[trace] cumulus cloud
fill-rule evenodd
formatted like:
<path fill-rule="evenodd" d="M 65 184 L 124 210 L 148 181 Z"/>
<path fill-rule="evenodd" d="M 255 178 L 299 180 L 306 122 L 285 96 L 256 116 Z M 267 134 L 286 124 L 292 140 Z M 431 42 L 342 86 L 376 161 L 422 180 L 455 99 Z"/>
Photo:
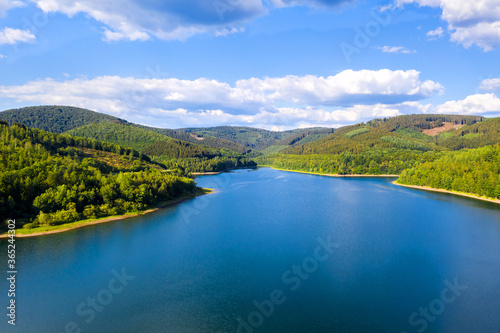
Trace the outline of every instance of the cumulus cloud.
<path fill-rule="evenodd" d="M 4 16 L 6 11 L 13 8 L 26 6 L 25 5 L 22 1 L 4 0 L 0 0 L 0 17 L 2 17 Z"/>
<path fill-rule="evenodd" d="M 28 30 L 24 30 L 9 28 L 5 28 L 0 31 L 0 45 L 8 44 L 9 45 L 13 45 L 19 43 L 31 43 L 35 42 L 36 38 L 33 33 Z"/>
<path fill-rule="evenodd" d="M 405 4 L 414 3 L 422 6 L 439 7 L 443 10 L 441 18 L 448 23 L 448 29 L 451 35 L 451 40 L 461 44 L 467 48 L 475 44 L 480 47 L 485 51 L 490 51 L 500 47 L 500 6 L 498 0 L 464 0 L 460 1 L 454 0 L 396 0 L 396 4 L 400 6 Z"/>
<path fill-rule="evenodd" d="M 422 100 L 442 91 L 443 87 L 439 83 L 419 80 L 419 71 L 392 71 L 386 69 L 377 71 L 358 71 L 346 70 L 334 76 L 325 77 L 309 76 L 287 76 L 278 78 L 250 79 L 240 80 L 233 84 L 202 78 L 194 80 L 181 80 L 173 78 L 159 79 L 140 79 L 131 77 L 103 76 L 91 79 L 79 78 L 62 81 L 47 79 L 33 81 L 17 86 L 0 86 L 0 98 L 15 100 L 19 103 L 73 105 L 107 113 L 144 123 L 156 124 L 160 121 L 166 122 L 163 126 L 193 126 L 204 123 L 251 124 L 262 126 L 266 124 L 294 127 L 309 123 L 320 125 L 331 125 L 357 121 L 363 118 L 398 115 L 400 103 Z"/>
<path fill-rule="evenodd" d="M 260 94 L 265 93 L 272 101 L 285 102 L 290 101 L 296 104 L 320 105 L 333 106 L 348 106 L 356 104 L 374 104 L 381 103 L 388 104 L 411 100 L 418 100 L 429 97 L 434 94 L 442 92 L 443 88 L 441 84 L 429 80 L 422 82 L 419 78 L 420 72 L 413 70 L 404 71 L 400 70 L 393 71 L 386 69 L 376 71 L 368 70 L 355 71 L 351 70 L 345 70 L 334 76 L 320 77 L 308 75 L 303 77 L 293 76 L 288 76 L 280 78 L 273 78 L 241 80 L 236 83 L 237 87 L 246 90 L 250 90 Z"/>
<path fill-rule="evenodd" d="M 500 113 L 500 100 L 495 94 L 492 93 L 488 94 L 478 94 L 467 96 L 465 99 L 456 101 L 455 100 L 449 101 L 441 105 L 436 108 L 437 113 L 461 114 L 478 115 L 487 115 L 489 114 L 494 115 Z"/>
<path fill-rule="evenodd" d="M 216 0 L 212 1 L 200 0 L 191 0 L 187 6 L 183 3 L 178 1 L 128 0 L 82 0 L 78 1 L 66 0 L 33 0 L 44 13 L 53 12 L 59 12 L 71 17 L 80 13 L 87 15 L 103 24 L 104 40 L 108 41 L 129 40 L 147 40 L 153 36 L 160 39 L 169 40 L 175 39 L 182 40 L 198 33 L 212 33 L 222 35 L 232 32 L 245 22 L 266 13 L 266 9 L 260 0 Z"/>
<path fill-rule="evenodd" d="M 287 129 L 300 127 L 321 126 L 337 127 L 379 117 L 389 117 L 402 114 L 443 113 L 491 115 L 500 113 L 500 101 L 495 94 L 472 95 L 457 101 L 450 101 L 440 105 L 422 104 L 420 100 L 443 89 L 440 85 L 431 81 L 420 82 L 417 71 L 345 71 L 331 77 L 298 76 L 241 80 L 233 84 L 202 78 L 196 80 L 162 79 L 139 79 L 131 77 L 103 76 L 92 79 L 80 78 L 62 81 L 50 79 L 38 80 L 17 86 L 0 86 L 0 98 L 28 104 L 53 104 L 78 106 L 114 115 L 139 123 L 168 128 L 199 126 L 226 125 L 245 125 L 273 129 Z"/>
<path fill-rule="evenodd" d="M 285 107 L 270 111 L 261 109 L 257 113 L 249 115 L 243 115 L 233 114 L 220 110 L 208 110 L 192 111 L 182 108 L 172 110 L 160 109 L 152 109 L 142 115 L 139 121 L 146 123 L 153 123 L 157 126 L 164 127 L 200 127 L 226 125 L 239 125 L 256 127 L 277 130 L 323 126 L 324 127 L 337 127 L 362 121 L 376 117 L 387 117 L 401 114 L 396 107 L 380 104 L 372 106 L 358 105 L 345 109 L 338 109 L 328 110 L 321 108 L 308 107 L 304 108 Z"/>
<path fill-rule="evenodd" d="M 416 53 L 416 51 L 414 50 L 410 50 L 402 46 L 384 46 L 380 47 L 376 47 L 379 49 L 383 52 L 386 53 L 401 53 L 405 54 Z"/>
<path fill-rule="evenodd" d="M 443 27 L 438 27 L 438 28 L 434 30 L 428 31 L 426 35 L 429 39 L 430 40 L 436 40 L 442 38 L 444 35 L 444 30 L 441 28 Z"/>
<path fill-rule="evenodd" d="M 479 87 L 483 90 L 490 91 L 500 91 L 500 78 L 494 78 L 492 79 L 486 79 L 481 82 L 481 86 Z"/>

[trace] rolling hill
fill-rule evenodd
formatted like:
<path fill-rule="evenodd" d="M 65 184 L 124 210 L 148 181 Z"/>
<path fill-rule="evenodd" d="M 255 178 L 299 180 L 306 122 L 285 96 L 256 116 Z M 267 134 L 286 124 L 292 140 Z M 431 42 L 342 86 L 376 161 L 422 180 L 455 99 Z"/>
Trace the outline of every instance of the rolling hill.
<path fill-rule="evenodd" d="M 337 129 L 335 133 L 321 139 L 282 150 L 281 153 L 257 157 L 258 164 L 288 170 L 309 172 L 321 174 L 358 175 L 401 175 L 400 180 L 403 184 L 424 186 L 457 191 L 493 198 L 500 196 L 500 168 L 498 163 L 500 152 L 498 148 L 500 141 L 500 118 L 485 118 L 474 116 L 434 115 L 408 115 L 391 118 L 379 119 Z"/>
<path fill-rule="evenodd" d="M 109 123 L 127 125 L 139 128 L 148 131 L 154 132 L 170 138 L 219 149 L 225 148 L 243 154 L 249 151 L 249 148 L 231 141 L 208 136 L 201 135 L 196 133 L 187 133 L 170 129 L 162 129 L 131 123 L 123 119 L 86 109 L 68 106 L 35 106 L 16 109 L 12 109 L 0 112 L 0 120 L 3 120 L 12 125 L 14 123 L 20 123 L 32 128 L 36 128 L 55 133 L 64 133 L 83 126 L 88 127 L 74 132 L 91 132 L 90 125 Z M 101 129 L 105 130 L 111 141 L 114 136 L 108 131 L 113 126 L 102 126 Z M 94 138 L 102 140 L 106 139 L 94 130 Z M 143 133 L 144 138 L 155 138 L 152 133 L 147 134 Z M 139 148 L 146 145 L 145 143 L 140 143 L 133 148 Z"/>
<path fill-rule="evenodd" d="M 427 130 L 442 127 L 444 123 L 452 124 L 451 131 L 442 133 L 451 133 L 454 138 L 461 131 L 471 128 L 476 132 L 479 124 L 485 118 L 474 116 L 423 115 L 404 115 L 398 117 L 379 119 L 337 129 L 335 133 L 315 141 L 304 144 L 299 144 L 282 152 L 289 154 L 337 154 L 345 152 L 358 153 L 375 148 L 385 149 L 392 148 L 409 149 L 426 151 L 435 150 L 441 150 L 452 147 L 451 145 L 424 133 Z M 496 140 L 490 137 L 490 144 Z"/>
<path fill-rule="evenodd" d="M 5 121 L 12 125 L 14 123 L 21 123 L 31 128 L 36 128 L 55 133 L 62 133 L 81 126 L 106 122 L 110 122 L 127 123 L 127 121 L 119 118 L 81 108 L 66 106 L 35 106 L 16 109 L 12 109 L 0 112 L 0 119 Z"/>
<path fill-rule="evenodd" d="M 197 133 L 231 141 L 250 148 L 261 151 L 269 147 L 276 145 L 280 146 L 293 145 L 311 135 L 310 140 L 318 139 L 334 132 L 334 130 L 330 128 L 320 128 L 298 129 L 286 131 L 272 131 L 261 129 L 248 127 L 228 126 L 216 126 L 218 127 L 200 128 L 186 128 L 177 130 L 187 133 Z"/>
<path fill-rule="evenodd" d="M 0 122 L 0 136 L 2 143 L 0 147 L 0 215 L 16 218 L 21 226 L 26 223 L 30 229 L 42 226 L 50 226 L 82 220 L 121 214 L 128 212 L 141 210 L 167 200 L 174 199 L 187 194 L 193 194 L 196 188 L 192 179 L 180 177 L 151 162 L 150 158 L 136 151 L 113 144 L 30 128 L 20 124 L 9 125 L 5 122 Z M 0 229 L 5 229 L 5 225 L 1 225 Z"/>

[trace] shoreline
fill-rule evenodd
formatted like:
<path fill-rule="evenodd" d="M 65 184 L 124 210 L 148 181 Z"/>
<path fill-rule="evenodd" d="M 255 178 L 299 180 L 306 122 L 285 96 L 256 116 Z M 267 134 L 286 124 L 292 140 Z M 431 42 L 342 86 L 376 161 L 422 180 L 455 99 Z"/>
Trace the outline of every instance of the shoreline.
<path fill-rule="evenodd" d="M 68 224 L 67 228 L 37 232 L 29 234 L 18 234 L 16 230 L 15 238 L 20 238 L 35 237 L 65 232 L 82 228 L 89 226 L 111 222 L 128 219 L 129 218 L 140 216 L 152 213 L 164 208 L 172 206 L 180 203 L 203 195 L 215 193 L 215 190 L 211 189 L 206 189 L 204 188 L 202 192 L 161 203 L 155 208 L 148 209 L 144 211 L 129 213 L 122 215 L 117 216 L 105 217 L 88 222 L 84 222 L 85 220 L 78 221 Z M 8 233 L 0 234 L 0 240 L 8 238 Z"/>
<path fill-rule="evenodd" d="M 236 168 L 229 168 L 221 171 L 211 172 L 191 172 L 191 175 L 195 177 L 197 176 L 214 175 L 218 175 L 232 170 L 245 169 L 254 169 L 258 167 L 238 167 Z"/>
<path fill-rule="evenodd" d="M 399 177 L 399 175 L 387 174 L 380 175 L 364 174 L 350 174 L 346 175 L 334 174 L 326 174 L 310 172 L 305 171 L 291 170 L 281 169 L 273 167 L 267 166 L 261 166 L 264 167 L 269 167 L 275 170 L 289 172 L 308 174 L 314 175 L 331 177 L 344 178 L 353 178 L 360 177 L 375 178 L 379 177 L 384 178 L 392 178 Z"/>
<path fill-rule="evenodd" d="M 446 190 L 444 189 L 438 189 L 430 187 L 425 186 L 411 185 L 399 184 L 396 180 L 391 182 L 393 184 L 404 187 L 434 192 L 444 193 L 449 194 L 456 195 L 479 200 L 493 203 L 500 204 L 500 199 L 492 199 L 490 198 L 477 196 L 473 194 L 464 193 Z M 311 172 L 281 169 L 270 167 L 275 170 L 308 174 L 316 175 L 320 176 L 335 177 L 341 178 L 345 177 L 347 178 L 351 177 L 354 178 L 359 177 L 363 177 L 370 178 L 368 177 L 379 178 L 390 178 L 399 177 L 399 175 L 349 175 L 327 174 L 323 174 Z M 265 165 L 261 167 L 266 167 Z"/>
<path fill-rule="evenodd" d="M 477 196 L 473 194 L 464 193 L 453 191 L 443 189 L 439 189 L 426 186 L 413 185 L 409 185 L 397 183 L 397 181 L 393 181 L 392 184 L 404 187 L 433 192 L 445 193 L 450 194 L 461 196 L 493 203 L 500 204 L 500 199 L 489 199 L 491 198 Z"/>

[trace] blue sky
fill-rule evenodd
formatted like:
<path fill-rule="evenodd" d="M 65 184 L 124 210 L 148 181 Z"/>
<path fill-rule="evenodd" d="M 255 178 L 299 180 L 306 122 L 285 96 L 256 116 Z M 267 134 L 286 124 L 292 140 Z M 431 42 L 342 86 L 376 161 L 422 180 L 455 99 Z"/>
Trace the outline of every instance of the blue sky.
<path fill-rule="evenodd" d="M 144 124 L 170 128 L 223 125 L 246 125 L 278 130 L 300 127 L 321 126 L 335 127 L 379 117 L 418 113 L 478 114 L 488 116 L 500 116 L 500 0 L 390 0 L 386 1 L 298 0 L 196 0 L 189 1 L 123 0 L 82 0 L 77 2 L 66 0 L 0 0 L 0 110 L 35 105 L 57 104 L 84 107 Z"/>

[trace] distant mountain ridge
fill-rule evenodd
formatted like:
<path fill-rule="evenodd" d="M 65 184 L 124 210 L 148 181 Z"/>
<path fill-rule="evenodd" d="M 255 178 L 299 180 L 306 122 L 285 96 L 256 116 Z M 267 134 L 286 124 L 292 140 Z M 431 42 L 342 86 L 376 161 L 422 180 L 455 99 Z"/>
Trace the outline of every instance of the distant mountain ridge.
<path fill-rule="evenodd" d="M 271 131 L 263 129 L 239 126 L 215 126 L 217 127 L 194 128 L 185 128 L 177 130 L 189 133 L 198 133 L 232 141 L 250 148 L 258 150 L 263 150 L 274 145 L 292 145 L 308 136 L 309 134 L 314 133 L 317 139 L 325 136 L 334 132 L 334 129 L 330 128 L 314 128 L 298 129 L 283 131 Z M 283 142 L 291 137 L 295 138 L 295 142 Z"/>
<path fill-rule="evenodd" d="M 104 131 L 109 138 L 114 135 L 108 131 L 115 124 L 120 124 L 115 129 L 126 126 L 132 131 L 133 127 L 143 130 L 141 136 L 152 138 L 157 137 L 152 132 L 177 140 L 218 149 L 227 149 L 242 154 L 246 154 L 253 150 L 263 150 L 270 147 L 273 152 L 301 143 L 313 141 L 332 133 L 334 130 L 330 128 L 318 128 L 298 129 L 279 132 L 249 127 L 227 126 L 222 126 L 203 128 L 190 128 L 176 129 L 159 128 L 136 124 L 120 118 L 77 107 L 52 105 L 50 106 L 35 106 L 8 110 L 0 112 L 0 119 L 10 124 L 21 123 L 29 127 L 40 129 L 55 133 L 62 133 L 67 132 L 73 135 L 79 135 L 105 141 Z M 103 132 L 97 133 L 97 128 L 93 129 L 89 126 L 97 124 Z M 141 150 L 134 141 L 133 148 Z M 142 148 L 146 148 L 146 143 L 142 142 Z M 152 133 L 146 135 L 144 130 Z M 114 140 L 110 142 L 119 143 Z"/>

